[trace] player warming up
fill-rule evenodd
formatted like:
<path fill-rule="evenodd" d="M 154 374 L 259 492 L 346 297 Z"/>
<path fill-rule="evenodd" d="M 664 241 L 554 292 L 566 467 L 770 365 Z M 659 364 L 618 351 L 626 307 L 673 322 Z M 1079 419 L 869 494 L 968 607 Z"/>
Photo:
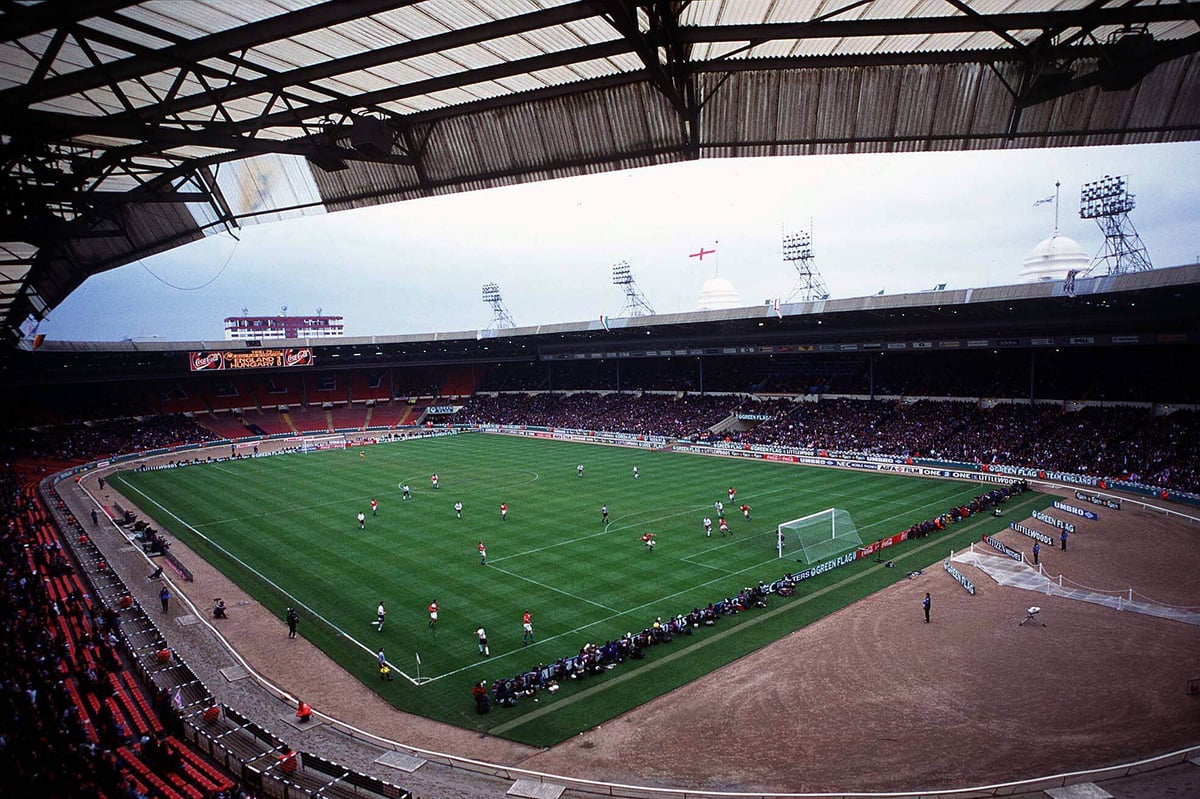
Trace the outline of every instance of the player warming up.
<path fill-rule="evenodd" d="M 531 613 L 527 608 L 523 614 L 523 620 L 522 624 L 523 630 L 523 644 L 527 645 L 534 642 L 534 635 L 531 620 Z"/>

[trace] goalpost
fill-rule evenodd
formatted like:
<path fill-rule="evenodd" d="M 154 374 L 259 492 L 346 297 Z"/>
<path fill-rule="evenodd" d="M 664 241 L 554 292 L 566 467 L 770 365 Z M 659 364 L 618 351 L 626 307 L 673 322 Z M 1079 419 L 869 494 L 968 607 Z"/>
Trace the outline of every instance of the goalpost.
<path fill-rule="evenodd" d="M 798 548 L 800 557 L 796 559 L 810 564 L 830 558 L 850 549 L 862 546 L 862 542 L 849 512 L 843 509 L 830 508 L 780 524 L 777 529 L 777 555 L 782 558 L 787 547 Z"/>

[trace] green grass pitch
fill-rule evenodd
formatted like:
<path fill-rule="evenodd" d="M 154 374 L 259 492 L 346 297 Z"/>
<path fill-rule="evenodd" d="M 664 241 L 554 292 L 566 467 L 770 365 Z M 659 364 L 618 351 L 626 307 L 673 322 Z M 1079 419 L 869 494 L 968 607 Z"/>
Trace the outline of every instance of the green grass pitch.
<path fill-rule="evenodd" d="M 537 745 L 553 744 L 652 699 L 945 557 L 949 550 L 1006 525 L 1005 520 L 981 516 L 929 539 L 907 542 L 888 551 L 894 570 L 865 559 L 804 582 L 790 599 L 772 598 L 769 609 L 746 612 L 649 650 L 646 657 L 512 707 L 475 715 L 469 687 L 577 653 L 585 641 L 598 643 L 738 592 L 740 588 L 805 568 L 792 557 L 776 558 L 776 524 L 834 506 L 850 512 L 864 543 L 892 534 L 983 492 L 979 485 L 702 456 L 480 434 L 468 434 L 347 449 L 266 457 L 148 472 L 121 472 L 111 480 L 160 524 L 218 567 L 280 618 L 280 640 L 286 637 L 283 612 L 290 605 L 301 613 L 300 633 L 395 706 L 431 718 Z M 753 510 L 751 522 L 727 507 L 732 538 L 705 537 L 701 522 L 732 485 Z M 381 646 L 396 672 L 394 682 L 380 682 L 374 656 Z M 522 642 L 522 612 L 531 610 L 536 642 Z M 475 631 L 481 624 L 489 634 L 491 657 L 478 653 Z M 1029 494 L 1011 501 L 1006 516 L 1040 501 Z M 436 630 L 428 625 L 427 606 L 436 598 L 441 612 Z M 373 623 L 380 600 L 388 610 L 382 632 Z M 658 545 L 650 552 L 639 539 L 653 531 Z M 480 565 L 478 541 L 486 544 L 488 565 Z M 408 482 L 413 498 L 404 502 L 398 485 Z M 499 504 L 508 503 L 508 520 L 501 521 Z M 378 516 L 371 516 L 370 499 L 379 500 Z M 460 520 L 453 511 L 456 500 L 465 506 Z M 609 523 L 602 523 L 601 505 L 609 507 Z M 355 519 L 366 513 L 364 531 Z"/>

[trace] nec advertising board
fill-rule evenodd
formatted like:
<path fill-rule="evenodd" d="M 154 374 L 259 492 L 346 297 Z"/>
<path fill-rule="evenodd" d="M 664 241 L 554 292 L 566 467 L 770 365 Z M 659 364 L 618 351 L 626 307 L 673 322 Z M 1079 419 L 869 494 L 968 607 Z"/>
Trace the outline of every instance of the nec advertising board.
<path fill-rule="evenodd" d="M 190 370 L 194 372 L 205 371 L 313 366 L 314 360 L 312 348 L 290 348 L 286 349 L 264 349 L 218 352 L 209 351 L 188 353 Z"/>
<path fill-rule="evenodd" d="M 1106 507 L 1110 509 L 1117 510 L 1121 509 L 1121 499 L 1103 497 L 1076 490 L 1075 493 L 1075 499 L 1081 501 L 1086 501 L 1092 504 Z"/>

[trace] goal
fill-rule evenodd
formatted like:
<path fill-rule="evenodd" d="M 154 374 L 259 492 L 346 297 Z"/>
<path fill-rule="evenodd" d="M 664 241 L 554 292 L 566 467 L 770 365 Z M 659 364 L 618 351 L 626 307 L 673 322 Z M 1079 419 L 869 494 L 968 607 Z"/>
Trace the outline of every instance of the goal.
<path fill-rule="evenodd" d="M 306 436 L 302 438 L 301 445 L 301 452 L 308 452 L 332 449 L 345 449 L 347 446 L 347 441 L 345 435 L 341 434 L 332 434 L 334 435 L 316 436 Z"/>
<path fill-rule="evenodd" d="M 797 560 L 810 564 L 825 560 L 853 548 L 860 547 L 862 543 L 849 512 L 843 509 L 830 508 L 780 524 L 777 531 L 777 555 L 782 558 L 786 552 L 798 554 Z"/>

